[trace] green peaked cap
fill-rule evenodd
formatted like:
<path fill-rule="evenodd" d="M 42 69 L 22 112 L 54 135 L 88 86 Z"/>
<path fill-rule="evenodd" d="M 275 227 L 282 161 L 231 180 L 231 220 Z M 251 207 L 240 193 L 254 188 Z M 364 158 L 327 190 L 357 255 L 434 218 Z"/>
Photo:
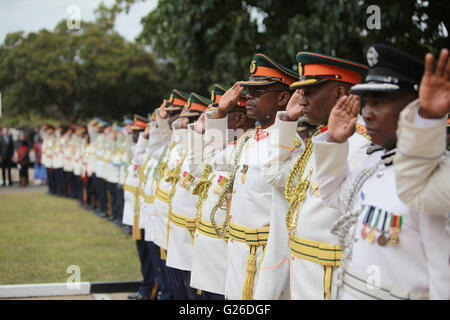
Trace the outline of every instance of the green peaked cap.
<path fill-rule="evenodd" d="M 186 111 L 181 113 L 180 117 L 193 117 L 200 116 L 202 112 L 206 111 L 208 105 L 212 104 L 213 102 L 209 99 L 196 93 L 192 92 L 190 95 L 185 107 Z"/>
<path fill-rule="evenodd" d="M 254 57 L 250 65 L 250 76 L 248 81 L 241 81 L 241 86 L 260 86 L 269 85 L 277 82 L 282 83 L 289 85 L 298 80 L 299 74 L 292 70 L 283 66 L 264 54 L 258 53 Z"/>
<path fill-rule="evenodd" d="M 316 85 L 328 80 L 336 80 L 356 84 L 361 83 L 362 78 L 367 74 L 368 67 L 360 63 L 345 59 L 318 53 L 308 52 L 299 52 L 296 56 L 300 76 L 298 81 L 290 85 L 291 90 L 313 85 Z"/>
<path fill-rule="evenodd" d="M 213 101 L 214 107 L 211 107 L 207 110 L 213 110 L 217 109 L 217 106 L 221 98 L 221 97 L 229 88 L 226 87 L 220 84 L 215 84 L 211 92 L 211 100 Z M 237 107 L 241 107 L 243 108 L 240 108 L 245 110 L 246 104 L 247 99 L 246 94 L 246 90 L 244 89 L 241 94 L 239 99 L 237 103 Z"/>
<path fill-rule="evenodd" d="M 177 89 L 173 89 L 169 98 L 168 105 L 169 106 L 165 109 L 168 111 L 181 111 L 189 98 L 190 95 L 187 93 Z"/>

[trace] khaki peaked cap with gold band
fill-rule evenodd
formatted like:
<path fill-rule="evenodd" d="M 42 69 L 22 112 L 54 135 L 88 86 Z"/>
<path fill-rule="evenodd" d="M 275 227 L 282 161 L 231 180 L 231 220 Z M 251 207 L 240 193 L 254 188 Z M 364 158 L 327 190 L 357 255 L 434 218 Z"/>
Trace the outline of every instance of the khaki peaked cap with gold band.
<path fill-rule="evenodd" d="M 174 89 L 173 89 L 171 93 L 168 101 L 168 105 L 165 110 L 169 112 L 178 111 L 182 111 L 189 98 L 189 94 L 180 90 Z"/>
<path fill-rule="evenodd" d="M 137 131 L 144 131 L 147 124 L 149 121 L 147 118 L 135 114 L 134 117 L 134 122 L 130 127 L 132 130 Z"/>
<path fill-rule="evenodd" d="M 248 81 L 241 81 L 240 84 L 242 86 L 263 86 L 270 85 L 276 83 L 281 83 L 285 84 L 289 86 L 290 85 L 297 80 L 298 80 L 299 74 L 296 72 L 283 66 L 267 56 L 258 52 L 254 57 L 250 65 L 250 76 Z"/>
<path fill-rule="evenodd" d="M 295 56 L 298 63 L 299 77 L 299 81 L 294 82 L 290 86 L 291 89 L 300 89 L 308 86 L 312 86 L 331 80 L 346 82 L 353 84 L 357 84 L 361 83 L 362 79 L 367 73 L 368 67 L 360 63 L 353 61 L 341 58 L 330 56 L 324 54 L 309 52 L 300 52 Z"/>
<path fill-rule="evenodd" d="M 184 109 L 185 109 L 180 115 L 180 117 L 196 117 L 200 116 L 203 112 L 205 112 L 208 106 L 208 105 L 213 104 L 211 100 L 207 98 L 195 93 L 191 93 L 187 102 Z"/>

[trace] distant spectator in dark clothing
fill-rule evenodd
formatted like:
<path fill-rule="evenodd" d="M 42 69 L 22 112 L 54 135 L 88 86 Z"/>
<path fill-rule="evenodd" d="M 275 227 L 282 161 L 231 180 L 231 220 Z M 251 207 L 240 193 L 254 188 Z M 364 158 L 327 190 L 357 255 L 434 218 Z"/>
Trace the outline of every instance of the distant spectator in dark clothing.
<path fill-rule="evenodd" d="M 6 173 L 7 171 L 8 183 L 10 185 L 12 185 L 11 173 L 12 159 L 14 152 L 14 146 L 12 136 L 8 132 L 8 128 L 3 128 L 0 137 L 0 165 L 2 169 L 2 173 L 3 185 L 4 187 L 6 184 Z"/>

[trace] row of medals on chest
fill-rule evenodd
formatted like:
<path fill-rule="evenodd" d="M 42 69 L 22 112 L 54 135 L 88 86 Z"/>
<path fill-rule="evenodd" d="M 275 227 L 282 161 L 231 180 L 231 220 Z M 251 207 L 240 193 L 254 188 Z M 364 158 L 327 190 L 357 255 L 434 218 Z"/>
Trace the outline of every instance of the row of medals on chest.
<path fill-rule="evenodd" d="M 184 187 L 187 190 L 189 190 L 191 185 L 196 182 L 196 178 L 192 176 L 189 172 L 185 171 L 182 174 L 182 178 L 180 181 L 180 185 Z M 215 194 L 220 195 L 227 181 L 227 178 L 221 175 L 218 175 L 218 177 L 214 187 L 213 190 Z M 246 173 L 248 169 L 248 165 L 243 164 L 241 169 L 240 172 L 242 173 L 241 178 L 241 182 L 244 184 L 246 180 Z M 212 178 L 215 178 L 216 174 L 215 175 L 214 173 Z"/>
<path fill-rule="evenodd" d="M 379 246 L 384 246 L 388 244 L 395 246 L 399 244 L 399 236 L 402 226 L 403 218 L 401 215 L 397 215 L 393 213 L 371 205 L 366 205 L 363 218 L 363 226 L 360 233 L 361 239 L 368 241 L 370 244 L 376 242 Z"/>

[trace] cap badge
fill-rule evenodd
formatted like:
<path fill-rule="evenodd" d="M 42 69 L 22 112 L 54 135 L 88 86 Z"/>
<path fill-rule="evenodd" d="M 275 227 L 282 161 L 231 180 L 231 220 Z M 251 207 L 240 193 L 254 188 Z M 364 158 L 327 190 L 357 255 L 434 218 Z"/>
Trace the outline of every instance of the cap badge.
<path fill-rule="evenodd" d="M 169 98 L 169 103 L 172 103 L 174 99 L 174 97 L 172 93 Z"/>
<path fill-rule="evenodd" d="M 215 94 L 214 90 L 212 90 L 211 95 L 211 100 L 214 104 L 215 98 Z"/>
<path fill-rule="evenodd" d="M 298 65 L 298 72 L 300 76 L 303 75 L 303 66 L 301 62 L 299 62 Z"/>
<path fill-rule="evenodd" d="M 378 54 L 374 47 L 370 47 L 367 53 L 367 60 L 370 67 L 372 67 L 378 63 Z"/>
<path fill-rule="evenodd" d="M 256 70 L 256 62 L 257 61 L 253 60 L 250 65 L 250 69 L 249 70 L 252 75 Z"/>

